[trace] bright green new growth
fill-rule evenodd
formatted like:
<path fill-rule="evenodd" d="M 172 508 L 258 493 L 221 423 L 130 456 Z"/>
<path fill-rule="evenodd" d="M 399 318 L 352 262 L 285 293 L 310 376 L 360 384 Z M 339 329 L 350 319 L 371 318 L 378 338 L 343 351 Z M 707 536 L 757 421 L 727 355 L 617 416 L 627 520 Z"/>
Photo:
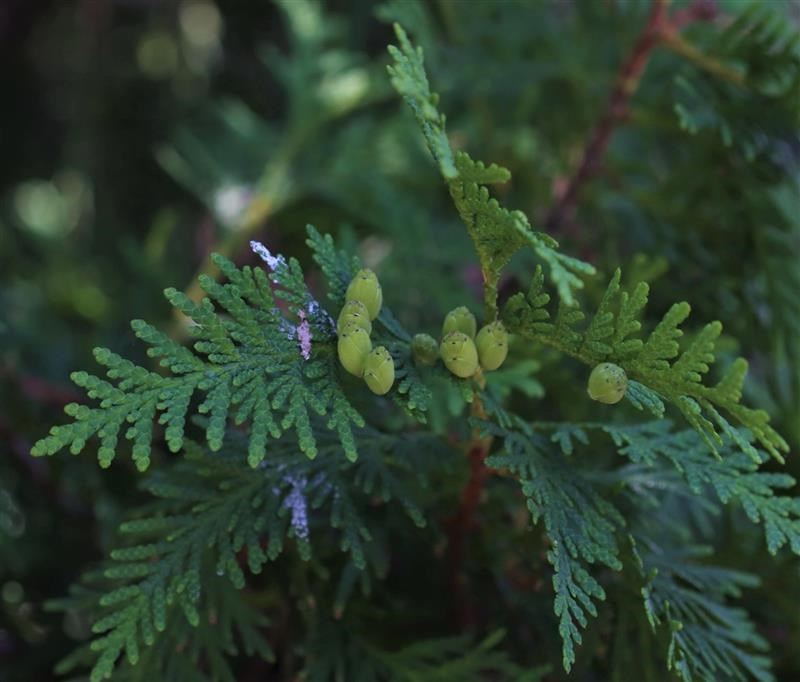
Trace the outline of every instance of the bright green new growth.
<path fill-rule="evenodd" d="M 622 400 L 627 389 L 628 381 L 624 370 L 616 364 L 606 362 L 598 365 L 593 369 L 588 379 L 587 390 L 589 397 L 593 400 L 607 404 L 616 404 Z"/>
<path fill-rule="evenodd" d="M 489 319 L 497 315 L 497 286 L 501 271 L 516 252 L 526 246 L 532 247 L 538 256 L 548 264 L 551 277 L 563 299 L 572 303 L 575 290 L 584 287 L 580 275 L 594 274 L 595 268 L 589 264 L 559 252 L 557 242 L 547 234 L 533 231 L 527 218 L 521 211 L 510 211 L 491 198 L 486 185 L 506 182 L 511 178 L 509 170 L 493 164 L 487 167 L 482 162 L 472 160 L 466 152 L 453 153 L 445 129 L 446 118 L 437 108 L 439 96 L 431 91 L 424 66 L 422 48 L 412 46 L 403 28 L 394 26 L 400 47 L 388 46 L 393 62 L 388 69 L 394 87 L 404 98 L 416 117 L 428 147 L 448 187 L 456 208 L 466 226 L 478 254 L 484 279 L 484 297 Z"/>
<path fill-rule="evenodd" d="M 455 375 L 460 378 L 468 378 L 474 375 L 478 368 L 478 356 L 474 341 L 468 336 L 462 332 L 454 331 L 444 337 L 440 345 L 440 353 L 445 366 Z"/>
<path fill-rule="evenodd" d="M 456 331 L 461 332 L 474 339 L 477 328 L 477 323 L 475 317 L 469 309 L 463 305 L 450 311 L 446 316 L 442 328 L 442 337 L 446 336 L 448 333 Z"/>
<path fill-rule="evenodd" d="M 412 340 L 412 351 L 415 361 L 422 364 L 431 366 L 435 364 L 439 357 L 438 345 L 436 341 L 432 336 L 422 333 L 417 333 Z"/>
<path fill-rule="evenodd" d="M 350 323 L 344 328 L 339 336 L 337 346 L 339 360 L 346 371 L 360 378 L 364 374 L 367 358 L 372 349 L 372 345 L 369 334 L 361 327 L 354 323 Z"/>
<path fill-rule="evenodd" d="M 639 409 L 646 408 L 658 416 L 663 416 L 664 400 L 677 407 L 715 454 L 723 441 L 716 427 L 738 443 L 742 450 L 755 459 L 756 451 L 720 412 L 719 407 L 742 426 L 750 430 L 758 442 L 778 461 L 783 461 L 782 451 L 788 451 L 788 444 L 769 424 L 769 416 L 765 411 L 751 409 L 741 404 L 742 388 L 748 363 L 741 357 L 732 363 L 720 381 L 715 386 L 707 386 L 701 381 L 715 360 L 714 345 L 722 330 L 720 322 L 711 322 L 702 329 L 682 353 L 678 341 L 683 333 L 679 326 L 689 316 L 690 306 L 684 302 L 674 304 L 646 339 L 635 338 L 641 327 L 640 318 L 647 303 L 649 288 L 646 283 L 639 283 L 630 294 L 620 289 L 621 272 L 616 270 L 596 311 L 585 329 L 575 328 L 586 316 L 578 304 L 569 305 L 562 298 L 554 321 L 546 307 L 551 297 L 545 292 L 542 268 L 537 268 L 527 295 L 520 293 L 510 298 L 503 311 L 503 320 L 510 331 L 530 340 L 550 346 L 591 366 L 608 361 L 622 368 L 629 379 L 627 397 Z"/>

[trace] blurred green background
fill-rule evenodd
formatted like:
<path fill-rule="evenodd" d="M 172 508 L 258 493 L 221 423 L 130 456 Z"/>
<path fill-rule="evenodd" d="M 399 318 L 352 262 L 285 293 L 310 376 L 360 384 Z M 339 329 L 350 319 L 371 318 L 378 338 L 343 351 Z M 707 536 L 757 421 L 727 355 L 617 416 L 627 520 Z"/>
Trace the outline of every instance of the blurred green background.
<path fill-rule="evenodd" d="M 101 472 L 91 456 L 32 460 L 30 444 L 61 418 L 62 405 L 78 398 L 67 377 L 74 369 L 93 368 L 92 347 L 104 345 L 138 362 L 148 361 L 127 327 L 129 319 L 142 318 L 182 334 L 160 292 L 169 285 L 188 289 L 212 249 L 241 262 L 254 262 L 245 245 L 253 237 L 308 264 L 303 227 L 309 221 L 381 271 L 387 302 L 414 328 L 434 330 L 443 311 L 468 299 L 477 310 L 481 283 L 469 243 L 410 116 L 387 82 L 385 45 L 393 40 L 389 20 L 400 20 L 425 49 L 434 90 L 441 92 L 453 145 L 512 169 L 514 182 L 497 190 L 509 206 L 525 211 L 538 228 L 605 104 L 621 61 L 647 18 L 649 3 L 642 0 L 416 2 L 216 0 L 4 0 L 0 5 L 0 556 L 0 680 L 46 681 L 55 662 L 89 635 L 89 626 L 77 613 L 49 613 L 42 604 L 64 594 L 81 571 L 104 556 L 123 511 L 143 500 L 125 463 Z M 692 302 L 696 324 L 720 318 L 729 334 L 721 347 L 751 360 L 750 402 L 768 409 L 795 452 L 800 442 L 799 97 L 789 91 L 785 110 L 764 108 L 763 100 L 718 93 L 697 68 L 667 50 L 656 51 L 624 126 L 615 134 L 603 174 L 584 189 L 576 215 L 555 234 L 564 250 L 596 264 L 602 275 L 587 286 L 587 298 L 597 297 L 612 270 L 621 264 L 628 280 L 653 280 L 653 317 L 677 299 Z M 796 566 L 764 561 L 728 529 L 722 555 L 733 564 L 764 575 L 766 593 L 792 595 L 760 615 L 784 681 L 800 679 L 800 579 Z M 568 390 L 576 369 L 543 356 L 527 396 L 541 418 L 582 418 Z M 513 261 L 505 295 L 525 281 L 534 261 L 524 255 Z M 772 0 L 771 6 L 790 26 L 800 15 L 797 2 Z M 699 46 L 713 46 L 715 25 L 701 25 L 688 32 Z M 731 0 L 717 3 L 720 16 L 734 15 L 745 3 Z M 733 144 L 713 115 L 732 121 Z M 698 103 L 680 79 L 704 93 Z M 764 608 L 757 593 L 750 604 L 756 613 Z M 796 456 L 790 456 L 789 471 L 800 475 Z"/>

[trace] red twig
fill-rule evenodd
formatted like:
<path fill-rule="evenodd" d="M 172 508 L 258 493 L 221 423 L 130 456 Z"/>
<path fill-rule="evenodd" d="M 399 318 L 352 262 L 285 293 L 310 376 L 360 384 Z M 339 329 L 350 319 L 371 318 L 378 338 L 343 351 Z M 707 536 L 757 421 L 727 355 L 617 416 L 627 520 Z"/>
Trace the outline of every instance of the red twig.
<path fill-rule="evenodd" d="M 453 600 L 454 614 L 461 630 L 473 630 L 477 620 L 473 600 L 467 588 L 467 580 L 464 568 L 464 557 L 467 534 L 477 526 L 476 514 L 489 473 L 484 461 L 491 447 L 492 437 L 481 438 L 479 432 L 474 430 L 467 451 L 470 469 L 469 479 L 462 492 L 458 509 L 447 523 L 448 541 L 448 568 Z M 485 412 L 479 397 L 475 396 L 471 411 L 473 417 L 485 418 Z M 483 378 L 478 378 L 480 384 Z"/>
<path fill-rule="evenodd" d="M 475 516 L 489 471 L 483 462 L 488 452 L 488 447 L 478 444 L 471 448 L 468 453 L 470 465 L 470 478 L 463 491 L 459 508 L 448 524 L 448 562 L 455 617 L 461 630 L 472 630 L 477 621 L 473 600 L 467 588 L 467 581 L 464 569 L 464 553 L 467 535 L 476 525 Z"/>
<path fill-rule="evenodd" d="M 550 232 L 557 231 L 572 217 L 580 190 L 599 171 L 615 128 L 628 117 L 630 100 L 635 92 L 655 48 L 672 37 L 682 28 L 691 22 L 711 20 L 717 15 L 716 0 L 695 0 L 692 4 L 669 17 L 667 10 L 670 0 L 653 0 L 649 18 L 634 46 L 622 65 L 605 109 L 585 147 L 577 170 L 568 182 L 564 191 L 558 198 L 545 219 L 545 229 Z"/>
<path fill-rule="evenodd" d="M 718 8 L 715 0 L 695 0 L 692 4 L 682 9 L 675 12 L 670 18 L 671 27 L 675 30 L 679 30 L 689 24 L 700 21 L 713 21 L 718 15 Z"/>

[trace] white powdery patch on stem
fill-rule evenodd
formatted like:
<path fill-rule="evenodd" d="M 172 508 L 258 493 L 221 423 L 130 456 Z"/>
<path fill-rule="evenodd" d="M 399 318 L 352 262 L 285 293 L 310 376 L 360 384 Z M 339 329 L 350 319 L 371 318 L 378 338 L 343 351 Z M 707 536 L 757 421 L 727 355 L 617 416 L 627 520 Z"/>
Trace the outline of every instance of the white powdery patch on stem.
<path fill-rule="evenodd" d="M 292 489 L 288 496 L 284 500 L 283 507 L 290 509 L 291 519 L 291 525 L 297 538 L 301 540 L 307 540 L 309 536 L 308 521 L 308 512 L 307 501 L 303 493 L 307 483 L 306 477 L 298 475 L 289 474 L 284 479 L 291 485 Z"/>
<path fill-rule="evenodd" d="M 335 330 L 335 323 L 330 315 L 310 294 L 306 293 L 306 309 L 300 309 L 297 313 L 301 322 L 296 326 L 281 318 L 281 330 L 285 332 L 288 339 L 296 338 L 299 342 L 302 356 L 305 360 L 309 360 L 311 356 L 312 342 L 313 337 L 311 323 L 318 325 L 323 324 L 323 336 L 326 326 L 329 331 Z M 280 254 L 275 255 L 262 243 L 255 240 L 250 240 L 250 247 L 266 264 L 271 273 L 270 280 L 278 286 L 282 286 L 281 275 L 288 273 L 288 265 L 286 259 Z"/>
<path fill-rule="evenodd" d="M 267 265 L 270 270 L 274 272 L 279 269 L 287 266 L 285 258 L 281 255 L 273 255 L 267 247 L 262 243 L 255 240 L 251 240 L 250 243 L 251 250 L 259 256 Z"/>
<path fill-rule="evenodd" d="M 304 310 L 301 310 L 297 312 L 301 322 L 296 329 L 297 338 L 300 344 L 301 353 L 302 357 L 306 360 L 310 359 L 311 355 L 312 341 L 313 336 L 311 330 L 311 328 Z"/>
<path fill-rule="evenodd" d="M 316 299 L 310 298 L 307 307 L 308 313 L 311 318 L 316 318 L 316 324 L 322 324 L 328 328 L 328 331 L 333 332 L 336 328 L 336 323 L 329 313 L 324 309 Z"/>

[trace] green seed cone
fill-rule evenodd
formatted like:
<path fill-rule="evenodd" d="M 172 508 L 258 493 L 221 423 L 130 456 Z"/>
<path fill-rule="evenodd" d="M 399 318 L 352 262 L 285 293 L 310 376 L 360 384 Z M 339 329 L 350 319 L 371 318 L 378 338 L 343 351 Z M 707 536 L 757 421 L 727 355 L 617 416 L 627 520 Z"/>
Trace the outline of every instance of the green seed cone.
<path fill-rule="evenodd" d="M 439 356 L 438 344 L 434 338 L 427 334 L 421 333 L 417 333 L 413 338 L 411 345 L 413 356 L 417 364 L 434 365 Z"/>
<path fill-rule="evenodd" d="M 345 326 L 339 337 L 337 347 L 339 360 L 346 371 L 358 377 L 363 377 L 366 360 L 372 348 L 370 337 L 364 329 L 353 323 Z"/>
<path fill-rule="evenodd" d="M 390 390 L 394 382 L 395 374 L 395 369 L 393 360 L 390 354 L 386 348 L 382 346 L 378 346 L 370 352 L 366 359 L 364 370 L 364 379 L 369 389 L 374 393 L 378 395 L 384 395 Z"/>
<path fill-rule="evenodd" d="M 505 361 L 508 351 L 508 335 L 501 321 L 497 321 L 484 326 L 478 333 L 476 339 L 476 343 L 481 367 L 485 370 L 490 371 L 498 369 Z"/>
<path fill-rule="evenodd" d="M 440 353 L 445 365 L 452 373 L 461 378 L 466 378 L 472 376 L 478 368 L 478 354 L 473 340 L 463 332 L 454 331 L 449 333 L 444 337 L 440 346 Z"/>
<path fill-rule="evenodd" d="M 382 304 L 382 290 L 376 275 L 372 270 L 366 269 L 361 269 L 354 277 L 347 288 L 346 295 L 346 301 L 356 300 L 362 302 L 365 306 L 368 312 L 370 320 L 374 320 L 379 314 Z"/>
<path fill-rule="evenodd" d="M 452 332 L 456 331 L 461 332 L 469 337 L 474 339 L 476 333 L 477 325 L 475 317 L 464 305 L 454 309 L 447 314 L 443 323 L 442 334 L 443 337 Z"/>
<path fill-rule="evenodd" d="M 613 363 L 601 363 L 594 368 L 589 377 L 587 390 L 591 399 L 607 404 L 616 404 L 624 397 L 628 384 L 627 376 L 623 368 Z"/>
<path fill-rule="evenodd" d="M 367 308 L 361 301 L 355 300 L 347 300 L 340 313 L 337 325 L 337 332 L 341 334 L 343 330 L 349 323 L 353 323 L 362 328 L 369 334 L 371 334 L 372 326 Z"/>

